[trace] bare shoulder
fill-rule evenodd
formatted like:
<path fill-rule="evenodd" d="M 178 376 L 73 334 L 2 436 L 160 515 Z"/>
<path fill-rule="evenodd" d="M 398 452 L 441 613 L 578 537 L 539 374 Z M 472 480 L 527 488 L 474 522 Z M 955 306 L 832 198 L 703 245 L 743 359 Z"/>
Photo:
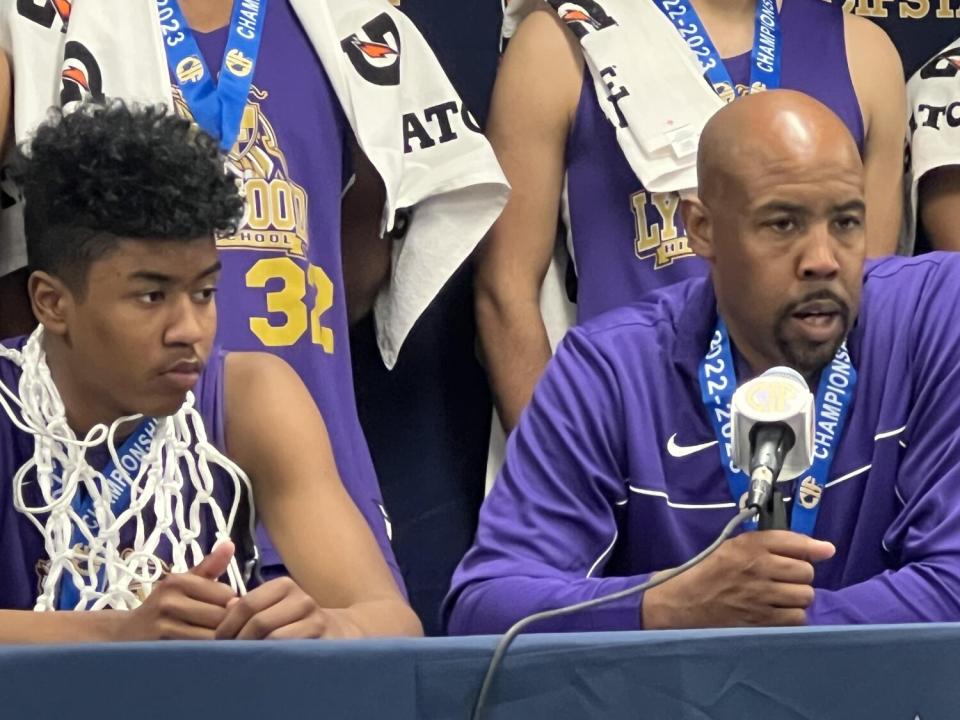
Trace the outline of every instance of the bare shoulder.
<path fill-rule="evenodd" d="M 320 437 L 325 437 L 326 429 L 312 396 L 295 370 L 282 359 L 274 355 L 261 352 L 230 352 L 224 360 L 224 410 L 227 453 L 254 478 L 262 477 L 267 469 L 265 465 L 276 462 L 278 457 L 289 453 L 292 447 L 309 447 Z"/>
<path fill-rule="evenodd" d="M 868 136 L 871 128 L 878 121 L 891 125 L 898 123 L 901 115 L 906 118 L 906 94 L 904 73 L 899 54 L 890 38 L 882 28 L 866 18 L 847 13 L 844 17 L 844 31 L 848 63 L 851 78 L 863 115 Z"/>
<path fill-rule="evenodd" d="M 507 52 L 511 52 L 510 48 L 514 46 L 529 51 L 545 50 L 550 51 L 549 62 L 558 60 L 571 62 L 577 68 L 583 65 L 583 58 L 578 41 L 552 9 L 548 7 L 538 7 L 523 20 L 508 45 Z"/>
<path fill-rule="evenodd" d="M 499 92 L 511 92 L 511 106 L 519 100 L 548 110 L 559 103 L 568 108 L 575 106 L 579 96 L 584 63 L 583 56 L 577 40 L 551 8 L 543 7 L 534 11 L 524 19 L 507 46 L 497 78 Z"/>
<path fill-rule="evenodd" d="M 231 385 L 235 385 L 241 388 L 255 388 L 267 383 L 295 381 L 299 383 L 299 377 L 286 361 L 275 355 L 263 352 L 229 352 L 224 359 L 225 377 L 228 390 Z"/>
<path fill-rule="evenodd" d="M 844 14 L 844 33 L 848 57 L 852 69 L 856 67 L 870 70 L 873 77 L 894 71 L 894 76 L 888 80 L 902 83 L 904 79 L 902 65 L 899 54 L 891 39 L 881 27 L 867 18 L 848 13 Z"/>
<path fill-rule="evenodd" d="M 224 359 L 225 410 L 228 420 L 254 412 L 260 417 L 269 416 L 289 408 L 289 403 L 309 398 L 309 393 L 299 376 L 289 364 L 281 358 L 265 352 L 230 352 Z M 237 427 L 237 422 L 229 422 L 230 426 Z"/>

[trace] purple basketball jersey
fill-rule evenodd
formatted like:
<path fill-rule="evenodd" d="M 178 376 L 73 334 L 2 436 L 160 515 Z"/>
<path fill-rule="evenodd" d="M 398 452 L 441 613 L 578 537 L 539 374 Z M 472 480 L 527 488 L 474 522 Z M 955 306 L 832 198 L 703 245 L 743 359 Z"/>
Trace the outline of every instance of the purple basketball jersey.
<path fill-rule="evenodd" d="M 18 429 L 4 412 L 0 409 L 0 609 L 32 609 L 49 563 L 42 535 L 26 516 L 15 509 L 13 479 L 16 472 L 34 454 L 34 437 Z M 197 410 L 201 416 L 210 442 L 223 451 L 223 370 L 224 352 L 215 347 L 194 390 Z M 213 468 L 215 485 L 214 496 L 220 509 L 229 509 L 234 495 L 232 479 Z M 20 369 L 8 360 L 0 358 L 0 382 L 15 392 L 20 378 Z M 210 551 L 215 540 L 215 526 L 206 509 L 201 511 L 202 534 L 197 540 L 204 551 Z M 105 444 L 87 450 L 87 462 L 101 470 L 110 460 Z M 41 506 L 42 497 L 32 476 L 28 476 L 24 489 L 24 500 L 29 507 Z M 245 558 L 243 549 L 250 532 L 242 519 L 233 530 L 241 564 Z M 134 544 L 134 527 L 128 524 L 120 533 L 122 548 L 132 548 Z M 162 539 L 156 555 L 166 563 L 170 562 L 169 544 Z M 193 488 L 188 485 L 183 492 L 184 505 L 189 507 L 194 495 Z M 148 528 L 153 524 L 154 518 L 149 509 L 142 515 Z M 20 350 L 23 339 L 16 341 L 6 341 L 3 345 Z"/>
<path fill-rule="evenodd" d="M 614 130 L 599 107 L 592 79 L 585 71 L 581 96 L 566 150 L 568 203 L 571 232 L 578 279 L 578 322 L 582 322 L 605 311 L 634 301 L 653 289 L 707 273 L 707 265 L 689 250 L 679 210 L 679 195 L 675 192 L 647 192 L 634 174 L 617 143 Z M 847 66 L 841 8 L 816 0 L 784 0 L 781 16 L 783 46 L 781 87 L 805 92 L 827 105 L 843 120 L 860 146 L 864 137 L 862 117 Z M 735 84 L 749 86 L 750 58 L 748 53 L 724 61 Z"/>
<path fill-rule="evenodd" d="M 341 257 L 341 195 L 344 188 L 347 138 L 350 131 L 324 69 L 287 0 L 275 0 L 268 5 L 261 48 L 238 140 L 228 160 L 231 168 L 244 178 L 247 209 L 238 233 L 218 241 L 223 270 L 218 299 L 219 320 L 218 341 L 228 350 L 267 351 L 284 358 L 299 374 L 315 400 L 326 423 L 338 471 L 347 490 L 369 524 L 398 583 L 403 587 L 388 538 L 386 519 L 373 465 L 360 425 L 354 395 Z M 211 33 L 194 33 L 209 69 L 220 69 L 227 40 L 227 27 Z M 266 567 L 281 561 L 261 533 L 261 548 Z M 177 108 L 186 113 L 182 98 L 175 91 Z"/>

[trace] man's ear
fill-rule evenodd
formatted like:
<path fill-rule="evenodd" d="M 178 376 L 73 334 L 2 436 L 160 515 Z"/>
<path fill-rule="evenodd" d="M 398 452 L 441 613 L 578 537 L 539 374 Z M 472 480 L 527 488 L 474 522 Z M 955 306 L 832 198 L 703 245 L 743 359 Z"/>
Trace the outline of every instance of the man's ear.
<path fill-rule="evenodd" d="M 712 261 L 714 256 L 713 231 L 712 219 L 709 210 L 698 196 L 691 196 L 681 199 L 680 211 L 688 241 L 689 249 L 707 261 Z"/>
<path fill-rule="evenodd" d="M 67 320 L 70 310 L 75 302 L 74 295 L 62 280 L 43 271 L 33 271 L 28 280 L 28 291 L 33 312 L 39 323 L 44 326 L 45 331 L 57 335 L 65 335 L 67 331 Z"/>

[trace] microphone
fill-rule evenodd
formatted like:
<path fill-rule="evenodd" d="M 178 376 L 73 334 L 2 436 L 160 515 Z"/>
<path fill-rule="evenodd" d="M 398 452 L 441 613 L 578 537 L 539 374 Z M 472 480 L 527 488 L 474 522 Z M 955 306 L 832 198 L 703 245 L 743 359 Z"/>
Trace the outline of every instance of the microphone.
<path fill-rule="evenodd" d="M 779 480 L 788 480 L 798 477 L 810 467 L 813 459 L 814 421 L 814 398 L 802 376 L 793 369 L 781 366 L 772 368 L 738 388 L 731 399 L 733 460 L 738 467 L 748 470 L 750 477 L 746 506 L 760 509 L 762 527 L 765 513 L 771 510 L 775 483 Z M 786 528 L 785 511 L 779 507 L 783 519 L 774 523 Z"/>

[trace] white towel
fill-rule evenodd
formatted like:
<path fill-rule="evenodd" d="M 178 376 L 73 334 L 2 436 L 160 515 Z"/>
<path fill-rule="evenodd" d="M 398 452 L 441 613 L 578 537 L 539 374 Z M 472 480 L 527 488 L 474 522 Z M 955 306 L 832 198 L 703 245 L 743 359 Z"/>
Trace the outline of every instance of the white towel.
<path fill-rule="evenodd" d="M 908 131 L 909 161 L 905 186 L 907 194 L 907 238 L 916 236 L 918 185 L 924 175 L 937 167 L 960 164 L 960 37 L 938 53 L 911 78 L 907 85 L 909 121 Z"/>
<path fill-rule="evenodd" d="M 376 302 L 377 336 L 385 363 L 392 368 L 402 344 L 419 316 L 479 241 L 505 205 L 509 187 L 490 148 L 424 40 L 410 20 L 384 0 L 289 0 L 321 61 L 359 143 L 383 179 L 386 190 L 384 228 L 392 229 L 399 209 L 412 208 L 411 220 L 404 237 L 395 241 L 390 283 Z M 172 105 L 172 96 L 156 4 L 151 0 L 73 0 L 68 25 L 37 3 L 33 20 L 18 13 L 18 0 L 0 0 L 0 45 L 11 53 L 15 77 L 14 124 L 17 141 L 23 141 L 52 105 L 60 104 L 61 64 L 75 66 L 86 74 L 93 92 L 143 103 Z M 400 69 L 396 84 L 370 83 L 347 56 L 341 42 L 352 37 L 366 41 L 372 20 L 389 30 L 382 40 L 397 52 L 392 60 Z M 430 141 L 404 140 L 405 126 L 430 135 Z M 449 121 L 449 132 L 437 118 L 441 111 Z M 85 49 L 98 67 L 84 61 Z M 22 252 L 22 236 L 14 252 Z"/>
<path fill-rule="evenodd" d="M 699 63 L 670 21 L 651 0 L 549 0 L 548 4 L 578 37 L 602 110 L 615 129 L 618 142 L 629 164 L 646 189 L 652 191 L 674 191 L 696 187 L 696 148 L 704 125 L 724 103 L 705 81 Z M 504 7 L 503 38 L 510 38 L 523 18 L 539 5 L 542 0 L 513 0 Z M 660 98 L 657 103 L 648 102 L 651 97 Z"/>

